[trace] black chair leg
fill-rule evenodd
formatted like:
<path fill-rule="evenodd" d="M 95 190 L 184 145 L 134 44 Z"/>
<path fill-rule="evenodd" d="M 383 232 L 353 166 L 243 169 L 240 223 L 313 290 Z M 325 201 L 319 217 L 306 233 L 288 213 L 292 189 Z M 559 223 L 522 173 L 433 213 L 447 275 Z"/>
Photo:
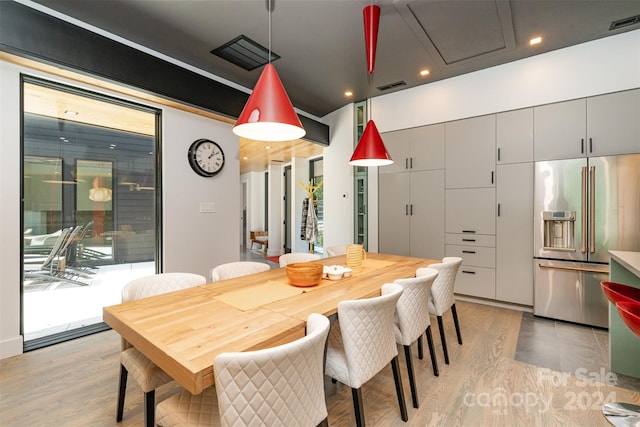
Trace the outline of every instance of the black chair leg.
<path fill-rule="evenodd" d="M 119 389 L 118 393 L 117 408 L 116 421 L 119 422 L 123 420 L 123 414 L 125 397 L 127 380 L 128 376 L 128 372 L 125 367 L 121 363 L 120 368 Z"/>
<path fill-rule="evenodd" d="M 447 364 L 449 364 L 449 358 L 447 348 L 446 341 L 443 324 L 442 316 L 437 316 L 437 320 L 441 339 L 444 356 L 445 362 Z"/>
<path fill-rule="evenodd" d="M 459 344 L 462 345 L 462 341 L 460 329 L 459 324 L 456 307 L 454 302 L 451 308 L 455 326 L 456 331 Z"/>
<path fill-rule="evenodd" d="M 356 427 L 365 427 L 364 414 L 364 409 L 362 399 L 362 395 L 360 387 L 359 389 L 352 388 L 352 395 L 354 407 L 354 411 L 356 422 Z"/>
<path fill-rule="evenodd" d="M 151 391 L 144 393 L 144 425 L 147 427 L 155 427 L 155 390 L 151 390 Z"/>
<path fill-rule="evenodd" d="M 421 361 L 423 358 L 423 349 L 422 334 L 418 339 L 418 356 Z"/>
<path fill-rule="evenodd" d="M 412 396 L 412 403 L 414 408 L 418 408 L 419 406 L 414 370 L 412 359 L 411 351 L 411 347 L 405 345 L 404 348 L 405 357 L 410 385 L 410 388 Z"/>
<path fill-rule="evenodd" d="M 431 330 L 431 326 L 430 324 L 426 330 L 427 342 L 429 349 L 433 370 L 435 376 L 439 376 L 439 372 L 435 351 L 432 335 Z"/>
<path fill-rule="evenodd" d="M 408 415 L 404 395 L 400 373 L 399 366 L 398 357 L 396 356 L 392 359 L 391 363 L 394 376 L 394 380 L 398 399 L 399 406 L 401 414 L 401 419 L 406 422 L 408 419 Z"/>

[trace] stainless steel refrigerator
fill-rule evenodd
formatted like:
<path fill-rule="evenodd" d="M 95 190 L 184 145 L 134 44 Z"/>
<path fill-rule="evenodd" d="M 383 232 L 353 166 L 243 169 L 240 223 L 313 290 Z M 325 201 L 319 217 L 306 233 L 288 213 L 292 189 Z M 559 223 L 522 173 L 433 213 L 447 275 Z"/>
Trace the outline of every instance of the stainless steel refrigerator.
<path fill-rule="evenodd" d="M 640 251 L 640 154 L 537 162 L 535 166 L 534 231 L 534 314 L 541 316 L 601 327 L 608 328 L 608 304 L 600 286 L 601 281 L 608 280 L 609 266 L 609 250 Z"/>

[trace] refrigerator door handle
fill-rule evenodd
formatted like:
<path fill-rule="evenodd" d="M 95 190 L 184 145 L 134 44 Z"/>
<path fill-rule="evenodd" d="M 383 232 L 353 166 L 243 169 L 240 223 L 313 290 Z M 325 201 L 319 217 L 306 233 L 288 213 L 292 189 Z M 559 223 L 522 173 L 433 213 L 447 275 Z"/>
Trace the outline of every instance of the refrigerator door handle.
<path fill-rule="evenodd" d="M 590 233 L 589 237 L 590 253 L 596 253 L 595 230 L 595 176 L 596 170 L 595 166 L 590 166 L 590 199 L 589 206 L 590 204 L 589 221 L 590 221 L 589 225 Z"/>
<path fill-rule="evenodd" d="M 604 265 L 600 267 L 585 267 L 563 266 L 558 266 L 546 265 L 539 263 L 538 266 L 542 269 L 549 269 L 556 270 L 573 271 L 609 274 L 609 269 L 607 265 Z"/>
<path fill-rule="evenodd" d="M 582 175 L 581 196 L 581 229 L 582 233 L 581 238 L 581 250 L 583 254 L 587 252 L 586 238 L 587 240 L 587 167 L 583 166 L 581 171 Z"/>

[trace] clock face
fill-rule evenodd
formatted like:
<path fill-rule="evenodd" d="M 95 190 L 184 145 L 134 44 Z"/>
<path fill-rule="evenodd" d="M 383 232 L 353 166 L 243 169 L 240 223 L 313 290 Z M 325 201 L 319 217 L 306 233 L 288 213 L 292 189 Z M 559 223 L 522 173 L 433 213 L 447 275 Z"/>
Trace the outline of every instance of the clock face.
<path fill-rule="evenodd" d="M 215 175 L 221 171 L 224 165 L 224 153 L 218 144 L 208 139 L 200 139 L 192 143 L 189 149 L 188 154 L 189 162 L 193 170 L 198 174 L 205 177 L 210 177 Z"/>

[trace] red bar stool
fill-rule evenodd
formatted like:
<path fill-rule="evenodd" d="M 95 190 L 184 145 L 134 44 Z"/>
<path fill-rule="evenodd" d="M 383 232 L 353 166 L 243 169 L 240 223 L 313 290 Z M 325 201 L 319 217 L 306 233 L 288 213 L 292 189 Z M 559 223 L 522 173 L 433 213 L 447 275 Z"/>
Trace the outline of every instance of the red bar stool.
<path fill-rule="evenodd" d="M 620 317 L 633 333 L 640 338 L 640 289 L 626 285 L 613 282 L 601 282 L 602 289 L 609 300 L 616 305 Z M 610 423 L 615 426 L 631 426 L 640 425 L 640 406 L 631 403 L 613 402 L 604 405 L 602 409 L 603 414 Z"/>

